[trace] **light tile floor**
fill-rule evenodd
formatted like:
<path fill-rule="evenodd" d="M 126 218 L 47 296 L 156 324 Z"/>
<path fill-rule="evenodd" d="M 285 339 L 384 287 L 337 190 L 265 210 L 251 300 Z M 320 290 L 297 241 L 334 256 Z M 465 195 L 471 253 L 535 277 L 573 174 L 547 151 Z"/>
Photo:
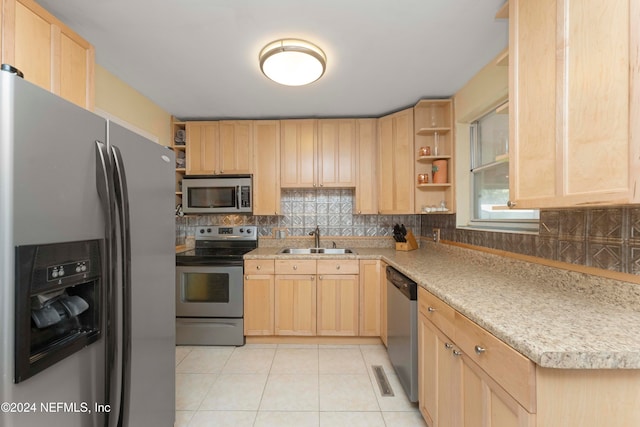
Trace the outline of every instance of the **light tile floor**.
<path fill-rule="evenodd" d="M 248 344 L 242 347 L 200 347 L 176 346 L 176 427 L 241 427 L 245 426 L 262 427 L 276 426 L 317 427 L 401 427 L 426 426 L 416 405 L 409 402 L 389 362 L 385 348 L 381 345 L 350 345 L 342 346 L 320 345 Z M 395 395 L 391 397 L 382 397 L 372 372 L 371 365 L 382 365 Z"/>

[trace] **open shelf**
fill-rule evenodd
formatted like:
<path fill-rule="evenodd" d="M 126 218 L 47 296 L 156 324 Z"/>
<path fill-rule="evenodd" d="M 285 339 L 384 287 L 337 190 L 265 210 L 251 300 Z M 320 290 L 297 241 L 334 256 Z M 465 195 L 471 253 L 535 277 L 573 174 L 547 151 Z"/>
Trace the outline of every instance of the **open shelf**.
<path fill-rule="evenodd" d="M 421 156 L 417 157 L 417 160 L 420 161 L 428 161 L 444 159 L 450 159 L 453 157 L 449 155 L 438 155 L 432 156 L 434 155 L 430 156 Z"/>
<path fill-rule="evenodd" d="M 436 127 L 434 128 L 420 128 L 416 133 L 417 135 L 424 136 L 433 135 L 437 132 L 438 134 L 443 135 L 448 134 L 451 130 L 451 128 L 447 127 Z"/>
<path fill-rule="evenodd" d="M 445 187 L 449 187 L 453 184 L 449 183 L 427 183 L 425 184 L 417 184 L 416 187 L 419 188 L 432 188 Z"/>

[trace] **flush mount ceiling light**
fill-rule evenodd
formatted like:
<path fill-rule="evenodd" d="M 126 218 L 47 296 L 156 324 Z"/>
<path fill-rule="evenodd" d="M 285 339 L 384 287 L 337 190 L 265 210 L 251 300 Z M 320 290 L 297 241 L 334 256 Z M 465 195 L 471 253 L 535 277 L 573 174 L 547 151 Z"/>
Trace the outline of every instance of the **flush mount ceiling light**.
<path fill-rule="evenodd" d="M 299 86 L 308 84 L 317 80 L 324 74 L 326 67 L 326 56 L 320 48 L 309 42 L 298 39 L 280 39 L 267 44 L 261 51 L 259 55 L 260 65 L 262 72 L 270 79 L 280 84 L 291 86 Z"/>

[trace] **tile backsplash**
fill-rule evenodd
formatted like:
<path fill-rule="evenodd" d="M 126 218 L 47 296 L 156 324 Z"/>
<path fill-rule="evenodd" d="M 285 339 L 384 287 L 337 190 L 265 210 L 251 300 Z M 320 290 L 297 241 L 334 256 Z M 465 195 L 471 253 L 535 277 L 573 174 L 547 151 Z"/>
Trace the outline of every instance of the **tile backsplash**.
<path fill-rule="evenodd" d="M 290 236 L 305 236 L 319 225 L 322 236 L 351 236 L 384 237 L 392 235 L 392 227 L 397 222 L 416 231 L 420 230 L 420 215 L 353 215 L 354 195 L 353 189 L 288 189 L 281 192 L 281 215 L 273 216 L 230 215 L 200 215 L 186 216 L 182 218 L 176 217 L 176 244 L 184 244 L 186 236 L 194 236 L 196 227 L 204 225 L 257 225 L 259 236 L 272 236 L 274 228 L 286 229 Z"/>
<path fill-rule="evenodd" d="M 456 228 L 456 215 L 421 215 L 421 236 L 430 236 L 432 228 L 440 228 L 442 239 L 502 250 L 554 260 L 633 274 L 640 274 L 640 207 L 633 205 L 623 206 L 561 209 L 544 209 L 540 210 L 539 234 L 524 234 L 474 230 Z"/>

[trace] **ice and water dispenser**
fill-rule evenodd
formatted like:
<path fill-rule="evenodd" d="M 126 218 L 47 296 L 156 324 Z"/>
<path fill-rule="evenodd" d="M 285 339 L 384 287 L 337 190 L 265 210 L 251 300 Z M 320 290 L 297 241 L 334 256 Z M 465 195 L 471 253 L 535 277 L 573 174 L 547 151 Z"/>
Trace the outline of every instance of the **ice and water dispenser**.
<path fill-rule="evenodd" d="M 102 278 L 101 260 L 102 240 L 83 241 L 38 245 L 16 246 L 15 335 L 15 383 L 21 382 L 46 368 L 78 351 L 97 340 L 101 334 Z"/>

